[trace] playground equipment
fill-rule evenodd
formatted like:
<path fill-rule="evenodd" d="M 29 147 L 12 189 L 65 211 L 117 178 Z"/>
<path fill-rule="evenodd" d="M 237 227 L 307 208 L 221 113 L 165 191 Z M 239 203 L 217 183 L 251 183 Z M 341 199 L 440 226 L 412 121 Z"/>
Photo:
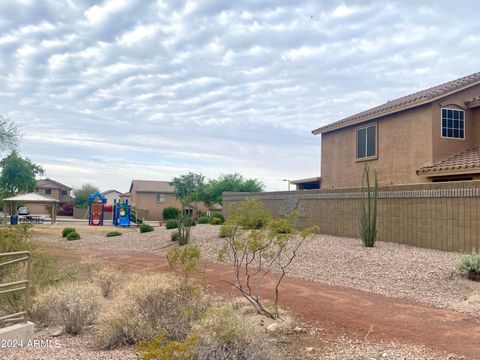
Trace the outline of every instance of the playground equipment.
<path fill-rule="evenodd" d="M 116 198 L 114 201 L 113 208 L 113 225 L 117 226 L 126 227 L 130 227 L 130 221 L 132 209 L 131 205 L 129 205 L 128 200 L 125 200 L 125 202 L 117 202 Z"/>
<path fill-rule="evenodd" d="M 103 226 L 106 199 L 104 195 L 99 192 L 89 195 L 89 218 L 88 216 L 90 226 Z"/>

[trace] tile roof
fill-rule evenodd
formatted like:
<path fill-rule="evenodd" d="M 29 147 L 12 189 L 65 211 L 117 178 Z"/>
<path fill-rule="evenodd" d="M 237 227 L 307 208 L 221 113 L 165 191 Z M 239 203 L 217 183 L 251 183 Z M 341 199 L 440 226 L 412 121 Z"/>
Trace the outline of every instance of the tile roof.
<path fill-rule="evenodd" d="M 314 130 L 311 132 L 315 135 L 352 125 L 410 108 L 431 102 L 442 97 L 480 83 L 480 71 L 473 74 L 451 81 L 393 100 L 385 103 L 381 105 L 345 118 Z"/>
<path fill-rule="evenodd" d="M 69 190 L 72 190 L 72 188 L 59 182 L 49 178 L 44 178 L 46 179 L 41 179 L 37 180 L 36 188 L 57 188 Z"/>
<path fill-rule="evenodd" d="M 435 174 L 441 172 L 465 170 L 473 170 L 478 169 L 480 173 L 480 145 L 452 156 L 431 166 L 423 167 L 416 171 L 418 175 L 430 175 Z"/>
<path fill-rule="evenodd" d="M 171 193 L 175 193 L 175 187 L 171 185 L 170 181 L 161 181 L 141 180 L 132 180 L 130 189 L 130 193 L 134 188 L 136 192 L 154 192 Z"/>

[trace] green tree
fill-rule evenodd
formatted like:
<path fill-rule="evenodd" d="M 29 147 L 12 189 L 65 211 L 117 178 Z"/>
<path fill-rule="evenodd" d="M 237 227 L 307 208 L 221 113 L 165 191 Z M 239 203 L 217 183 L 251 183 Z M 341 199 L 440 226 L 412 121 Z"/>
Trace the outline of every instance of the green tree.
<path fill-rule="evenodd" d="M 89 203 L 89 195 L 99 191 L 98 188 L 93 185 L 87 183 L 82 185 L 81 188 L 75 189 L 73 192 L 74 199 L 73 200 L 75 206 L 80 207 L 88 207 Z"/>
<path fill-rule="evenodd" d="M 18 129 L 14 123 L 6 116 L 0 115 L 0 153 L 7 151 L 12 151 L 16 149 L 18 143 L 19 133 Z"/>
<path fill-rule="evenodd" d="M 182 206 L 182 210 L 188 206 L 192 206 L 192 204 L 202 200 L 203 194 L 205 190 L 205 177 L 201 174 L 197 174 L 190 172 L 188 174 L 173 178 L 172 184 L 175 188 L 176 194 L 176 198 L 181 201 Z"/>
<path fill-rule="evenodd" d="M 13 196 L 19 193 L 33 192 L 36 185 L 36 176 L 45 174 L 41 166 L 35 164 L 28 158 L 23 159 L 15 150 L 10 155 L 0 161 L 1 174 L 0 175 L 0 185 L 1 195 L 5 197 Z"/>
<path fill-rule="evenodd" d="M 241 175 L 237 173 L 220 176 L 218 180 L 210 180 L 205 190 L 202 195 L 202 202 L 209 208 L 216 204 L 222 205 L 222 192 L 259 192 L 263 191 L 264 187 L 263 183 L 256 179 L 246 179 Z"/>

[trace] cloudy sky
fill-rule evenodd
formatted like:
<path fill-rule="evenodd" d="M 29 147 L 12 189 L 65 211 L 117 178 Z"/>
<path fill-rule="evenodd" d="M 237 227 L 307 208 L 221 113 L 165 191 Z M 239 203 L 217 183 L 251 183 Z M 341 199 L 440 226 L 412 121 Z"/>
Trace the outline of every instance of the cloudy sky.
<path fill-rule="evenodd" d="M 314 128 L 397 97 L 480 70 L 480 28 L 476 1 L 426 1 L 341 1 L 229 1 L 197 0 L 186 1 L 120 0 L 95 1 L 85 0 L 0 0 L 0 113 L 9 115 L 23 130 L 20 152 L 45 167 L 47 176 L 75 187 L 89 181 L 104 190 L 113 187 L 126 192 L 132 178 L 167 180 L 189 171 L 200 172 L 209 177 L 235 172 L 262 180 L 269 190 L 287 189 L 282 179 L 316 176 L 320 173 L 320 139 L 310 134 Z"/>

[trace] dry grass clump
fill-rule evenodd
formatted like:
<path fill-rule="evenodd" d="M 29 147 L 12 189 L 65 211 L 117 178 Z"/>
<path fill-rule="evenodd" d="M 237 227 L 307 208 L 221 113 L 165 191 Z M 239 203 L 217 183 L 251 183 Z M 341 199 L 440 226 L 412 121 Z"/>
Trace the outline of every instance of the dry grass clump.
<path fill-rule="evenodd" d="M 136 344 L 143 340 L 150 340 L 161 331 L 164 331 L 166 339 L 183 341 L 187 338 L 192 326 L 192 322 L 196 320 L 204 310 L 205 306 L 201 292 L 197 289 L 180 285 L 175 278 L 161 274 L 145 276 L 131 280 L 121 289 L 105 311 L 100 317 L 100 331 L 97 341 L 97 347 L 103 349 L 109 349 L 128 344 Z"/>
<path fill-rule="evenodd" d="M 95 275 L 95 283 L 100 287 L 103 298 L 111 298 L 119 289 L 125 281 L 123 280 L 125 274 L 122 274 L 119 270 L 110 268 L 103 268 L 98 271 Z"/>
<path fill-rule="evenodd" d="M 88 283 L 70 282 L 49 289 L 37 297 L 32 313 L 33 317 L 46 324 L 57 324 L 62 325 L 67 333 L 75 335 L 81 332 L 84 327 L 93 323 L 97 316 L 101 300 L 99 290 L 96 286 Z"/>
<path fill-rule="evenodd" d="M 224 306 L 220 307 L 211 307 L 204 318 L 196 323 L 193 329 L 193 333 L 196 338 L 195 353 L 194 359 L 199 360 L 225 360 L 229 359 L 248 360 L 271 360 L 279 358 L 275 354 L 272 348 L 272 344 L 268 342 L 266 335 L 247 322 L 245 317 L 237 310 L 232 307 Z"/>

